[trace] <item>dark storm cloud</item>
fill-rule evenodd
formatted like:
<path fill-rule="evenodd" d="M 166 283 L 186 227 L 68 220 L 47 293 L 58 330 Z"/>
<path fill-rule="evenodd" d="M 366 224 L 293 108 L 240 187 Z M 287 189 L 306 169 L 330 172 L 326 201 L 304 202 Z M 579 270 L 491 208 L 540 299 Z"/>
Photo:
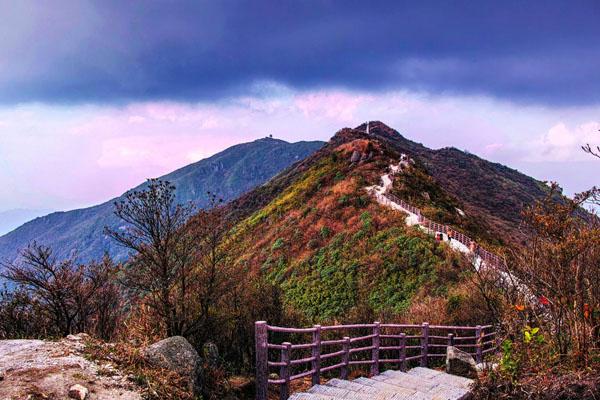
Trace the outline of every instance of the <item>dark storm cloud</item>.
<path fill-rule="evenodd" d="M 24 1 L 5 3 L 0 2 L 0 102 L 11 103 L 26 101 L 61 102 L 116 102 L 153 99 L 195 100 L 214 99 L 246 93 L 256 81 L 274 81 L 300 89 L 334 87 L 367 90 L 405 89 L 464 94 L 484 94 L 516 101 L 546 104 L 580 105 L 600 102 L 600 2 L 536 1 L 474 2 L 470 1 L 408 2 L 300 1 L 131 2 L 103 1 L 87 3 L 76 1 L 30 2 Z"/>

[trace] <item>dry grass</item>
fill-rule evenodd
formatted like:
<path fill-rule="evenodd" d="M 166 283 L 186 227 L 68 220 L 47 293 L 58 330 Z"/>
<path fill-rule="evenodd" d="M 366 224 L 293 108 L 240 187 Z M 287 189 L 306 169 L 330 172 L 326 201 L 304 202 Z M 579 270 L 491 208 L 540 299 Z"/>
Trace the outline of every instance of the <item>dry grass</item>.
<path fill-rule="evenodd" d="M 567 371 L 558 371 L 546 370 L 540 373 L 526 375 L 518 380 L 513 380 L 500 374 L 491 374 L 480 380 L 475 388 L 474 397 L 483 400 L 511 399 L 518 400 L 596 400 L 600 398 L 600 373 L 597 368 L 589 368 L 585 370 Z"/>
<path fill-rule="evenodd" d="M 144 399 L 157 400 L 191 400 L 195 398 L 193 394 L 188 390 L 189 385 L 186 378 L 174 372 L 149 365 L 142 356 L 139 347 L 124 342 L 108 345 L 99 341 L 91 340 L 86 343 L 84 351 L 86 358 L 94 361 L 100 364 L 109 362 L 117 366 L 123 373 L 127 375 L 129 380 L 137 386 L 140 390 Z"/>

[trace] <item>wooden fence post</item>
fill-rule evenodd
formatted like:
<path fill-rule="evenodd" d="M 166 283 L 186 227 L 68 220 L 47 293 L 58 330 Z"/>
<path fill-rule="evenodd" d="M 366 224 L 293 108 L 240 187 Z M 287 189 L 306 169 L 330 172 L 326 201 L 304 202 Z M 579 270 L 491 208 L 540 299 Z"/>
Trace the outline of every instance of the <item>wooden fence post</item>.
<path fill-rule="evenodd" d="M 425 322 L 422 325 L 421 351 L 421 364 L 420 362 L 421 367 L 427 367 L 428 363 L 428 356 L 429 334 L 429 324 Z"/>
<path fill-rule="evenodd" d="M 257 321 L 255 324 L 255 344 L 256 366 L 256 400 L 267 400 L 268 372 L 268 350 L 267 346 L 268 336 L 267 321 Z"/>
<path fill-rule="evenodd" d="M 454 346 L 455 339 L 454 341 L 454 339 L 455 335 L 453 333 L 449 333 L 448 336 L 448 342 L 447 347 Z"/>
<path fill-rule="evenodd" d="M 312 378 L 312 385 L 320 384 L 320 366 L 321 344 L 321 325 L 314 325 L 315 330 L 313 333 L 313 343 L 312 352 L 311 356 L 314 358 L 311 365 L 313 371 Z"/>
<path fill-rule="evenodd" d="M 482 327 L 478 324 L 476 327 L 476 362 L 478 363 L 482 363 L 483 359 L 482 338 L 483 333 L 482 331 Z"/>
<path fill-rule="evenodd" d="M 290 370 L 291 348 L 291 343 L 285 342 L 281 344 L 284 346 L 281 350 L 281 357 L 280 362 L 284 363 L 280 368 L 280 372 L 279 377 L 285 381 L 281 384 L 280 393 L 280 400 L 287 400 L 289 397 Z"/>
<path fill-rule="evenodd" d="M 343 348 L 342 363 L 344 364 L 341 369 L 341 379 L 346 380 L 348 377 L 349 364 L 350 356 L 349 358 L 350 342 L 350 338 L 348 337 L 344 337 Z"/>
<path fill-rule="evenodd" d="M 372 339 L 372 354 L 371 375 L 374 376 L 379 374 L 379 359 L 380 337 L 380 322 L 374 322 L 373 333 L 374 337 Z"/>
<path fill-rule="evenodd" d="M 406 334 L 404 333 L 400 333 L 399 343 L 400 347 L 399 354 L 400 364 L 399 362 L 399 367 L 401 371 L 405 372 L 407 368 L 406 357 Z"/>
<path fill-rule="evenodd" d="M 455 343 L 455 335 L 452 333 L 448 333 L 448 340 L 446 350 L 446 354 L 447 356 L 448 352 L 449 347 L 453 347 Z M 446 364 L 448 364 L 448 361 L 446 361 Z M 447 360 L 447 357 L 446 358 Z"/>

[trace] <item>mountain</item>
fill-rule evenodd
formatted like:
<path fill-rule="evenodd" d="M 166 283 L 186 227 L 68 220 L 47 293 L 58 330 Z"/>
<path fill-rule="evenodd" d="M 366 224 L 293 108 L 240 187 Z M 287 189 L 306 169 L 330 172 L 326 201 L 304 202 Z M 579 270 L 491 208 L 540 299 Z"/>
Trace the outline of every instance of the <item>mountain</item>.
<path fill-rule="evenodd" d="M 409 140 L 381 122 L 371 122 L 353 129 L 347 128 L 338 131 L 323 148 L 299 163 L 295 164 L 264 185 L 249 192 L 229 204 L 230 213 L 237 221 L 229 241 L 230 255 L 240 270 L 277 288 L 288 313 L 295 317 L 295 324 L 342 320 L 347 322 L 371 320 L 379 315 L 403 315 L 402 321 L 460 323 L 481 323 L 490 317 L 479 307 L 472 306 L 484 301 L 470 278 L 474 270 L 470 259 L 464 255 L 469 249 L 456 241 L 439 241 L 421 228 L 407 225 L 406 213 L 391 208 L 384 198 L 376 198 L 376 191 L 385 187 L 389 194 L 419 208 L 427 219 L 448 225 L 472 238 L 488 251 L 500 253 L 508 246 L 519 244 L 520 210 L 548 193 L 544 184 L 517 171 L 452 148 L 434 150 Z"/>
<path fill-rule="evenodd" d="M 26 222 L 34 218 L 48 214 L 49 210 L 16 209 L 0 212 L 0 235 L 5 234 L 13 230 L 21 225 Z"/>
<path fill-rule="evenodd" d="M 226 201 L 236 198 L 245 192 L 264 183 L 278 173 L 292 164 L 301 160 L 321 147 L 323 143 L 318 141 L 290 143 L 278 139 L 264 138 L 253 142 L 236 145 L 217 154 L 160 177 L 176 185 L 176 200 L 182 203 L 191 201 L 200 208 L 207 205 L 206 191 L 214 192 Z M 18 251 L 34 240 L 52 247 L 57 258 L 76 256 L 81 262 L 99 258 L 106 252 L 119 260 L 127 256 L 125 250 L 117 246 L 103 234 L 104 226 L 115 228 L 119 226 L 119 222 L 113 214 L 113 205 L 117 198 L 96 206 L 64 212 L 57 212 L 33 220 L 0 238 L 0 259 L 11 260 L 17 256 Z M 143 188 L 143 184 L 134 189 Z"/>

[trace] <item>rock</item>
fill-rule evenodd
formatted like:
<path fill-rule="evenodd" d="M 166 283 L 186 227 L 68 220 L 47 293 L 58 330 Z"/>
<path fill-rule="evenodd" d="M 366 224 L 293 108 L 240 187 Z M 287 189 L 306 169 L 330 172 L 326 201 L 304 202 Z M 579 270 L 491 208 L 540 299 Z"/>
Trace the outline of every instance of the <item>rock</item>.
<path fill-rule="evenodd" d="M 68 392 L 68 396 L 73 399 L 80 400 L 85 400 L 87 397 L 88 393 L 88 389 L 81 385 L 77 384 L 70 387 Z"/>
<path fill-rule="evenodd" d="M 496 370 L 498 368 L 498 364 L 496 363 L 492 363 L 484 362 L 482 363 L 478 363 L 476 366 L 476 368 L 477 372 L 492 371 Z"/>
<path fill-rule="evenodd" d="M 209 342 L 208 342 L 203 345 L 203 356 L 206 361 L 207 361 L 208 365 L 212 367 L 216 367 L 218 365 L 219 359 L 219 355 L 218 348 L 215 343 Z"/>
<path fill-rule="evenodd" d="M 447 346 L 446 367 L 446 372 L 450 374 L 461 376 L 469 378 L 474 378 L 477 374 L 476 363 L 474 359 L 467 353 L 458 349 L 458 348 L 451 346 Z"/>
<path fill-rule="evenodd" d="M 355 163 L 358 162 L 361 158 L 361 154 L 356 149 L 352 154 L 350 160 L 351 163 Z"/>
<path fill-rule="evenodd" d="M 180 336 L 173 336 L 148 346 L 143 353 L 146 360 L 150 363 L 156 366 L 174 371 L 187 378 L 189 385 L 189 389 L 196 394 L 201 394 L 202 390 L 202 362 L 200 357 L 192 345 L 184 338 Z"/>
<path fill-rule="evenodd" d="M 73 335 L 69 335 L 65 338 L 68 340 L 73 341 L 80 341 L 89 340 L 90 338 L 90 336 L 88 334 L 84 333 L 78 333 L 80 334 Z"/>

